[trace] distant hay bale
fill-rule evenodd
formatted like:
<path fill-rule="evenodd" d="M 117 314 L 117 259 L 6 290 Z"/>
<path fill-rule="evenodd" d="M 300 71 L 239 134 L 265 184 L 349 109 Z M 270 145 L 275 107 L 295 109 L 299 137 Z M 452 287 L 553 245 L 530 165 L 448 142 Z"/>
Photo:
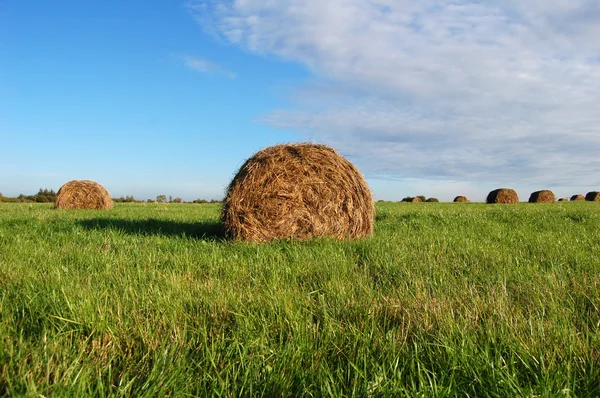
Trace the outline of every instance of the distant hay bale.
<path fill-rule="evenodd" d="M 276 239 L 309 239 L 313 237 L 331 237 L 339 239 L 366 237 L 374 232 L 374 202 L 371 192 L 362 175 L 353 165 L 328 146 L 306 143 L 271 146 L 259 151 L 244 163 L 228 187 L 222 211 L 222 219 L 227 237 L 234 240 L 265 242 Z"/>
<path fill-rule="evenodd" d="M 600 192 L 596 191 L 591 191 L 586 194 L 585 200 L 588 201 L 600 201 Z"/>
<path fill-rule="evenodd" d="M 508 188 L 502 188 L 491 191 L 487 196 L 486 201 L 487 203 L 514 204 L 518 204 L 519 200 L 518 196 L 515 190 Z"/>
<path fill-rule="evenodd" d="M 454 202 L 460 202 L 467 203 L 471 201 L 467 198 L 467 197 L 459 195 L 460 196 L 455 197 L 453 201 Z"/>
<path fill-rule="evenodd" d="M 555 196 L 553 192 L 549 190 L 539 190 L 541 191 L 536 191 L 531 194 L 529 199 L 529 203 L 554 203 L 556 200 Z"/>
<path fill-rule="evenodd" d="M 580 194 L 576 194 L 571 197 L 571 201 L 584 201 L 586 200 L 584 196 Z"/>
<path fill-rule="evenodd" d="M 421 198 L 417 196 L 418 197 L 414 197 L 410 199 L 410 202 L 413 203 L 418 203 L 422 202 L 422 199 Z"/>
<path fill-rule="evenodd" d="M 557 200 L 560 202 L 568 202 L 569 200 L 569 198 L 561 198 Z"/>
<path fill-rule="evenodd" d="M 87 180 L 73 180 L 66 183 L 59 189 L 55 203 L 55 209 L 91 209 L 104 210 L 113 208 L 113 202 L 107 190 L 101 185 L 95 182 Z"/>

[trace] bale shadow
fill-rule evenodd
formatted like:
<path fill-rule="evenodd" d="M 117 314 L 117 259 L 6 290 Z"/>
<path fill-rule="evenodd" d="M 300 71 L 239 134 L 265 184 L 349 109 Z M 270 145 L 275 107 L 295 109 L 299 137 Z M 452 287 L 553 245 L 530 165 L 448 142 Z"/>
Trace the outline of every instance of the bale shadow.
<path fill-rule="evenodd" d="M 122 231 L 129 234 L 142 235 L 158 235 L 169 236 L 190 237 L 196 239 L 208 241 L 214 241 L 225 240 L 225 232 L 221 223 L 217 221 L 192 223 L 169 220 L 151 219 L 141 220 L 101 218 L 96 219 L 82 220 L 78 222 L 82 226 L 87 229 L 94 230 L 115 230 Z"/>

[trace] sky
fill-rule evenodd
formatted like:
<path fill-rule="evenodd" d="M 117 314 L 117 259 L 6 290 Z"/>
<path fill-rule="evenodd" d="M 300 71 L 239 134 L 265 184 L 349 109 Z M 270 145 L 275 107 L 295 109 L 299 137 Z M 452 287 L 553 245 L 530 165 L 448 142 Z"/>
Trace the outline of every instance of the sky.
<path fill-rule="evenodd" d="M 423 195 L 449 201 L 459 194 L 481 202 L 493 188 L 514 187 L 523 201 L 535 190 L 552 189 L 558 198 L 600 189 L 600 4 L 597 0 L 491 0 L 483 1 L 451 0 L 222 0 L 37 1 L 1 0 L 0 9 L 0 192 L 6 196 L 35 193 L 40 188 L 57 189 L 71 179 L 91 179 L 104 185 L 114 197 L 132 195 L 142 200 L 163 194 L 188 200 L 223 198 L 226 187 L 244 161 L 265 146 L 291 142 L 314 142 L 330 145 L 358 167 L 378 200 L 400 200 L 407 196 Z"/>

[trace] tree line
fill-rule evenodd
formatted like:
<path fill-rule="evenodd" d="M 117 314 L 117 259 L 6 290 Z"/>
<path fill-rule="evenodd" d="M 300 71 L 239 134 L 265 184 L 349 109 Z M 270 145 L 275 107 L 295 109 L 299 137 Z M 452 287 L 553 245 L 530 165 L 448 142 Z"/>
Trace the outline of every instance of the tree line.
<path fill-rule="evenodd" d="M 27 195 L 21 194 L 16 197 L 5 197 L 0 192 L 0 202 L 14 202 L 12 203 L 26 202 L 47 203 L 51 203 L 55 202 L 57 194 L 54 190 L 50 189 L 44 189 L 40 188 L 36 194 L 32 195 Z"/>
<path fill-rule="evenodd" d="M 40 188 L 36 194 L 30 195 L 21 194 L 15 197 L 8 197 L 4 196 L 0 192 L 0 202 L 13 203 L 54 203 L 56 200 L 57 194 L 54 190 L 45 188 L 44 189 Z M 113 201 L 119 203 L 200 203 L 222 203 L 218 200 L 207 200 L 198 198 L 192 201 L 184 201 L 179 197 L 173 197 L 162 194 L 157 196 L 156 199 L 148 199 L 146 200 L 136 199 L 133 195 L 129 195 L 116 198 L 112 198 Z"/>

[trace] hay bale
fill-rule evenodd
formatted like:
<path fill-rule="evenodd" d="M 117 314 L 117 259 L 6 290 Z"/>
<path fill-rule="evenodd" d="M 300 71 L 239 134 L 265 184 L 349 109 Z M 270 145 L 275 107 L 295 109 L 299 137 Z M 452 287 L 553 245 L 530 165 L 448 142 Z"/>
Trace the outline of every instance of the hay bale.
<path fill-rule="evenodd" d="M 487 196 L 486 201 L 488 203 L 514 204 L 518 203 L 519 199 L 517 194 L 515 190 L 508 188 L 502 188 L 491 191 Z"/>
<path fill-rule="evenodd" d="M 421 198 L 417 196 L 418 197 L 412 197 L 410 200 L 411 203 L 421 203 L 422 201 L 422 199 Z"/>
<path fill-rule="evenodd" d="M 588 201 L 600 201 L 600 192 L 596 191 L 591 191 L 586 194 L 585 200 Z"/>
<path fill-rule="evenodd" d="M 529 203 L 554 203 L 556 200 L 555 196 L 553 192 L 549 190 L 539 190 L 541 191 L 536 191 L 531 194 L 529 199 Z"/>
<path fill-rule="evenodd" d="M 59 189 L 55 203 L 55 209 L 91 209 L 104 210 L 113 208 L 113 202 L 107 190 L 101 185 L 95 182 L 87 180 L 73 180 L 66 183 Z"/>
<path fill-rule="evenodd" d="M 584 196 L 580 194 L 576 194 L 571 197 L 571 201 L 585 201 L 585 197 Z"/>
<path fill-rule="evenodd" d="M 459 195 L 460 196 L 455 197 L 453 201 L 454 202 L 456 202 L 469 203 L 470 201 L 467 197 Z"/>
<path fill-rule="evenodd" d="M 222 219 L 227 237 L 231 239 L 264 242 L 276 239 L 307 239 L 324 236 L 339 238 L 361 238 L 372 234 L 374 226 L 374 201 L 370 190 L 363 177 L 355 167 L 331 148 L 323 145 L 302 143 L 271 146 L 261 150 L 244 163 L 228 187 L 222 213 Z"/>
<path fill-rule="evenodd" d="M 568 202 L 569 200 L 569 198 L 561 198 L 557 200 L 560 202 Z"/>

